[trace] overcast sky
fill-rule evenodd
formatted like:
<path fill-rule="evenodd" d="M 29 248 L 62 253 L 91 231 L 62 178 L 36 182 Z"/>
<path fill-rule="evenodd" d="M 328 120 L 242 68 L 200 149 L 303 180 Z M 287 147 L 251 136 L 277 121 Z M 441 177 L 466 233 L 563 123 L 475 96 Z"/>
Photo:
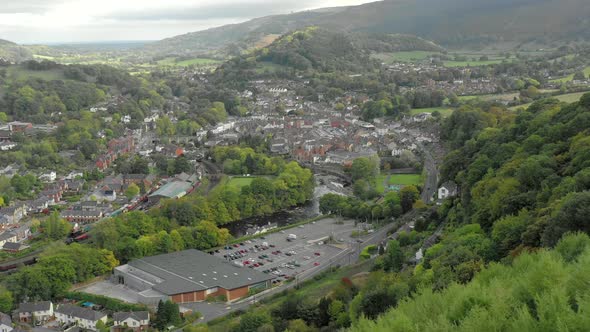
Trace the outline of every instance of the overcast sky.
<path fill-rule="evenodd" d="M 256 17 L 326 7 L 353 5 L 369 2 L 375 0 L 0 0 L 0 38 L 20 43 L 103 41 L 124 40 L 155 40 L 227 24 L 241 22 Z"/>

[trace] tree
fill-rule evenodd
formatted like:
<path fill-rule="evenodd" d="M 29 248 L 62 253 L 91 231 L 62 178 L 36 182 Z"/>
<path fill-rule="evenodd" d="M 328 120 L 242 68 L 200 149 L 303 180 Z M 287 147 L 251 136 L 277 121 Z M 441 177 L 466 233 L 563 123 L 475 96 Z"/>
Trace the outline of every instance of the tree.
<path fill-rule="evenodd" d="M 157 307 L 156 318 L 154 321 L 154 326 L 160 331 L 164 330 L 170 326 L 179 326 L 182 322 L 181 318 L 178 304 L 168 300 L 164 302 L 160 300 Z"/>
<path fill-rule="evenodd" d="M 125 191 L 125 196 L 130 200 L 135 197 L 140 193 L 140 188 L 135 183 L 131 183 L 127 188 Z"/>
<path fill-rule="evenodd" d="M 287 330 L 290 332 L 310 332 L 314 330 L 308 326 L 307 325 L 304 320 L 300 319 L 296 319 L 294 320 L 290 320 L 288 324 Z"/>
<path fill-rule="evenodd" d="M 566 196 L 563 200 L 563 204 L 554 217 L 550 219 L 549 223 L 542 236 L 542 243 L 546 246 L 553 246 L 558 242 L 562 235 L 568 232 L 583 231 L 581 232 L 590 233 L 590 222 L 588 218 L 590 214 L 590 192 L 586 191 L 584 192 L 576 193 L 572 193 Z"/>
<path fill-rule="evenodd" d="M 53 212 L 49 217 L 40 224 L 44 234 L 49 238 L 53 240 L 60 240 L 64 238 L 70 231 L 72 227 L 66 220 L 60 218 L 57 212 Z"/>
<path fill-rule="evenodd" d="M 14 301 L 12 292 L 7 289 L 3 286 L 0 286 L 0 312 L 2 312 L 6 313 L 11 312 L 14 304 Z"/>
<path fill-rule="evenodd" d="M 405 261 L 405 258 L 400 246 L 399 242 L 397 240 L 393 240 L 388 243 L 385 257 L 384 255 L 384 269 L 387 271 L 399 272 L 402 268 Z"/>
<path fill-rule="evenodd" d="M 183 155 L 181 155 L 174 160 L 174 172 L 175 174 L 179 174 L 185 172 L 191 173 L 192 167 L 187 158 Z"/>
<path fill-rule="evenodd" d="M 174 125 L 168 116 L 164 116 L 156 120 L 156 133 L 161 137 L 169 137 L 174 135 L 176 131 L 176 130 Z"/>
<path fill-rule="evenodd" d="M 416 187 L 412 185 L 408 186 L 406 186 L 400 190 L 400 202 L 403 212 L 405 213 L 411 210 L 415 201 L 419 198 L 419 193 Z"/>
<path fill-rule="evenodd" d="M 271 318 L 265 313 L 249 312 L 241 316 L 239 324 L 236 331 L 243 332 L 257 332 L 258 328 L 266 324 L 271 323 Z"/>

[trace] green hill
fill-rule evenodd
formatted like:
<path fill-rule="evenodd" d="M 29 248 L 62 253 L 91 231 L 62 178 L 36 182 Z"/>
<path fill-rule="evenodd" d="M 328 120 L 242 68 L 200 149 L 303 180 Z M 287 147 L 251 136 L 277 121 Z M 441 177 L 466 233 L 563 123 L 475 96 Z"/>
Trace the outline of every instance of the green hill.
<path fill-rule="evenodd" d="M 15 43 L 8 41 L 0 39 L 0 59 L 10 62 L 20 62 L 26 60 L 32 59 L 32 53 L 27 49 Z"/>
<path fill-rule="evenodd" d="M 226 84 L 241 82 L 268 75 L 289 77 L 295 74 L 328 73 L 353 74 L 372 73 L 379 65 L 377 60 L 371 58 L 371 54 L 378 52 L 392 52 L 412 50 L 416 49 L 433 52 L 439 52 L 443 50 L 440 46 L 428 41 L 413 36 L 370 33 L 358 33 L 336 32 L 324 28 L 314 27 L 309 27 L 284 35 L 266 47 L 260 48 L 246 54 L 236 57 L 220 66 L 216 72 L 216 77 Z"/>
<path fill-rule="evenodd" d="M 510 44 L 513 48 L 523 43 L 529 43 L 533 45 L 556 45 L 573 41 L 588 40 L 590 36 L 590 6 L 586 0 L 387 0 L 358 6 L 332 8 L 259 18 L 246 22 L 187 34 L 163 40 L 150 45 L 146 49 L 156 53 L 179 54 L 206 52 L 235 55 L 260 43 L 268 42 L 268 37 L 279 35 L 311 25 L 328 28 L 335 31 L 400 33 L 419 36 L 446 46 L 458 47 L 494 44 Z"/>
<path fill-rule="evenodd" d="M 395 308 L 383 315 L 375 321 L 363 319 L 353 326 L 350 331 L 384 332 L 389 331 L 547 331 L 588 331 L 590 327 L 590 287 L 587 276 L 590 271 L 590 240 L 586 234 L 565 237 L 554 250 L 522 254 L 510 265 L 492 264 L 481 272 L 467 285 L 455 284 L 441 292 L 434 292 L 429 289 L 422 290 L 419 294 L 402 302 Z"/>

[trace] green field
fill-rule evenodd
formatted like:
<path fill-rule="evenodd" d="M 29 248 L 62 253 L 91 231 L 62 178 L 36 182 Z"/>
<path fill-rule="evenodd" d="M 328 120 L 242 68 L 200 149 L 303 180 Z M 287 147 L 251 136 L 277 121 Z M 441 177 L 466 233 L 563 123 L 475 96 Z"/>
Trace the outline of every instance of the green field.
<path fill-rule="evenodd" d="M 571 75 L 561 78 L 551 80 L 551 82 L 560 83 L 565 83 L 573 80 L 574 74 L 571 74 Z M 586 67 L 583 71 L 585 76 L 588 77 L 590 76 L 590 66 L 588 67 Z"/>
<path fill-rule="evenodd" d="M 420 61 L 426 59 L 434 54 L 441 54 L 434 51 L 408 51 L 406 52 L 382 53 L 376 53 L 372 55 L 372 57 L 381 61 L 385 63 L 390 64 L 396 62 L 409 62 Z"/>
<path fill-rule="evenodd" d="M 251 184 L 251 183 L 255 177 L 233 177 L 228 181 L 227 186 L 229 187 L 233 187 L 239 189 L 246 186 Z"/>
<path fill-rule="evenodd" d="M 392 174 L 388 182 L 391 185 L 405 185 L 403 186 L 412 185 L 418 185 L 422 183 L 422 175 L 420 174 Z"/>
<path fill-rule="evenodd" d="M 198 66 L 213 65 L 219 63 L 220 61 L 214 59 L 204 58 L 195 58 L 186 60 L 178 61 L 177 58 L 171 57 L 157 61 L 157 64 L 161 66 L 176 66 L 181 67 L 194 66 L 192 65 Z"/>
<path fill-rule="evenodd" d="M 550 97 L 554 98 L 559 100 L 563 102 L 571 103 L 579 101 L 581 97 L 585 94 L 590 92 L 580 92 L 576 93 L 573 93 L 555 96 Z M 520 108 L 527 108 L 533 103 L 527 103 L 529 104 L 526 104 L 515 106 L 508 109 L 512 110 L 516 110 Z"/>
<path fill-rule="evenodd" d="M 434 107 L 436 108 L 431 108 L 413 109 L 410 111 L 410 115 L 414 116 L 423 113 L 432 113 L 436 111 L 440 113 L 442 117 L 446 117 L 450 116 L 453 112 L 454 111 L 452 108 L 444 107 Z"/>
<path fill-rule="evenodd" d="M 24 68 L 20 66 L 10 66 L 7 70 L 9 76 L 17 80 L 25 80 L 29 78 L 38 78 L 44 80 L 60 80 L 65 78 L 62 70 L 58 69 L 35 71 L 37 70 L 29 70 Z"/>

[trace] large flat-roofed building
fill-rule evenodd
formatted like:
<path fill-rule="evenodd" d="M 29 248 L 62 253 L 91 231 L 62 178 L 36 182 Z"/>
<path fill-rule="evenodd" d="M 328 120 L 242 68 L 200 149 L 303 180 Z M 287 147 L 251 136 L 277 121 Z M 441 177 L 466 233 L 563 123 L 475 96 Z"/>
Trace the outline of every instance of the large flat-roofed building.
<path fill-rule="evenodd" d="M 156 203 L 161 199 L 180 198 L 184 196 L 189 192 L 193 185 L 192 183 L 183 181 L 174 181 L 166 184 L 161 187 L 153 193 L 148 196 L 148 198 L 151 202 Z"/>
<path fill-rule="evenodd" d="M 162 298 L 167 298 L 177 303 L 183 303 L 204 301 L 207 297 L 224 295 L 229 302 L 234 301 L 248 295 L 250 289 L 264 289 L 270 287 L 273 276 L 269 275 L 247 268 L 238 267 L 216 257 L 194 249 L 190 249 L 178 252 L 142 258 L 131 261 L 127 264 L 115 268 L 113 279 L 114 283 L 123 284 L 139 292 L 149 291 L 162 294 Z"/>

